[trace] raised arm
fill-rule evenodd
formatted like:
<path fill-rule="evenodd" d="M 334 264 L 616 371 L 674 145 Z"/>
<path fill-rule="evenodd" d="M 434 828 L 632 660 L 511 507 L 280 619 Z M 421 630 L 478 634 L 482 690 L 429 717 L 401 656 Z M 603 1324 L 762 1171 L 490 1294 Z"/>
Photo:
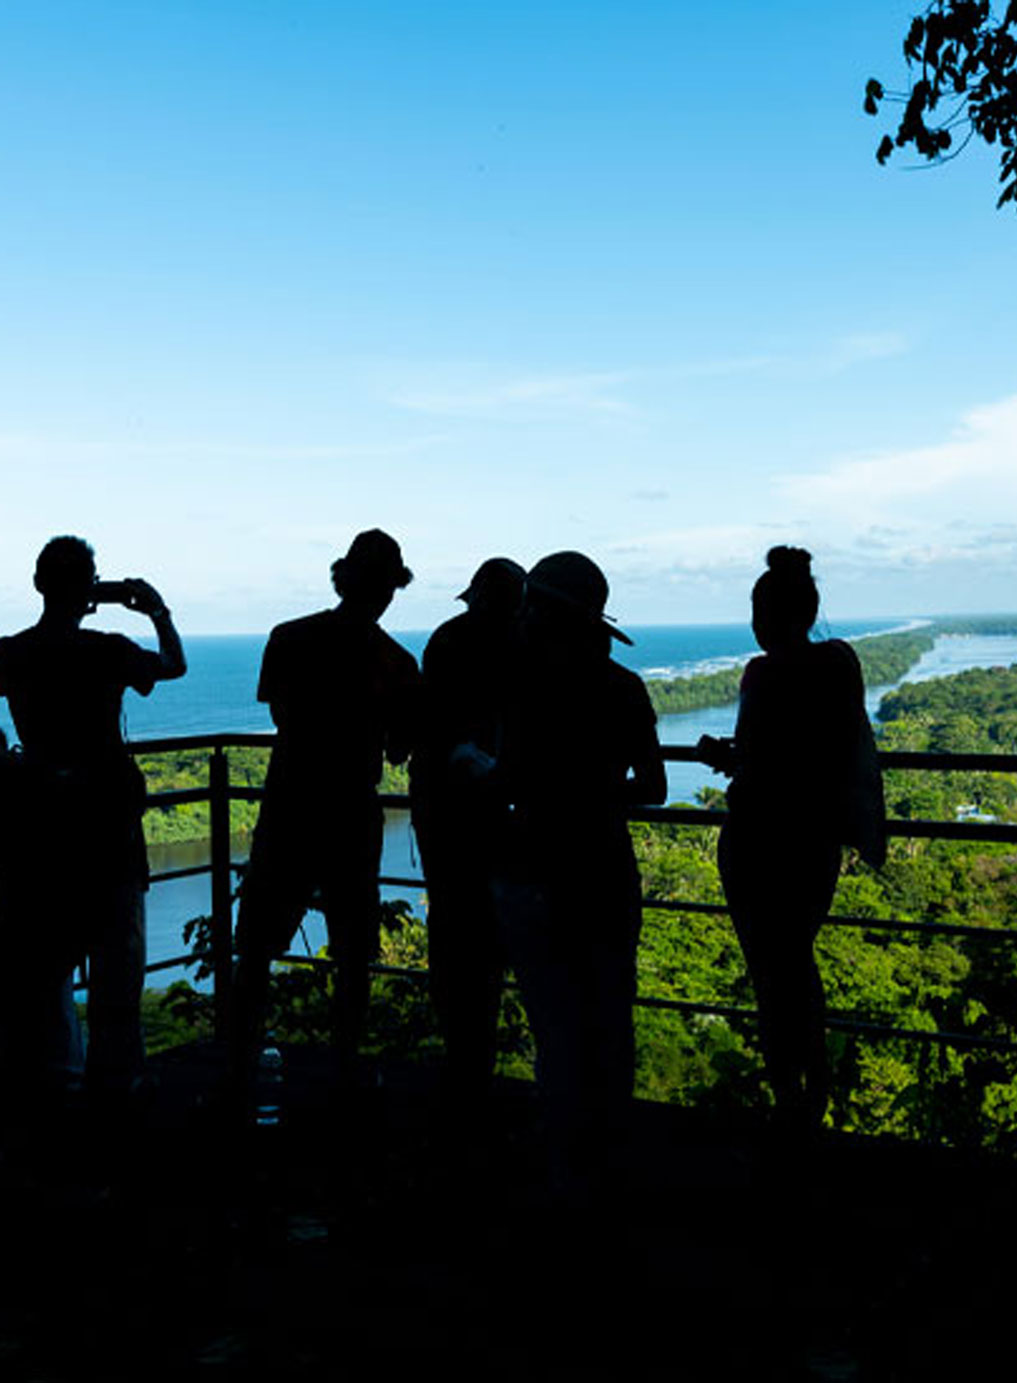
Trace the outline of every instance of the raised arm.
<path fill-rule="evenodd" d="M 149 583 L 139 578 L 128 578 L 124 583 L 130 593 L 130 608 L 150 617 L 157 636 L 159 665 L 158 680 L 172 680 L 184 675 L 187 668 L 183 647 L 169 610 L 158 591 Z"/>

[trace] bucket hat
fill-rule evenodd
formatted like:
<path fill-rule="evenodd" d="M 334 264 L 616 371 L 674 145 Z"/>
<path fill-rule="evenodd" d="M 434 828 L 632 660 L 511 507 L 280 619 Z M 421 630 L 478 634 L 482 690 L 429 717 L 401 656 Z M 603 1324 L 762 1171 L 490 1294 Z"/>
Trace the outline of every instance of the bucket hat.
<path fill-rule="evenodd" d="M 331 568 L 334 580 L 353 573 L 359 577 L 400 588 L 407 586 L 412 580 L 412 572 L 403 562 L 399 545 L 391 536 L 378 528 L 358 532 L 345 556 L 336 560 Z"/>

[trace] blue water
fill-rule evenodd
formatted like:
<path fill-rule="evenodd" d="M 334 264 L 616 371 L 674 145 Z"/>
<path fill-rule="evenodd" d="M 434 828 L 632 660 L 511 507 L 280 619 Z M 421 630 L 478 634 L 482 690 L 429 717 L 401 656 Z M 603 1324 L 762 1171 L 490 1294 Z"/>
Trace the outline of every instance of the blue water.
<path fill-rule="evenodd" d="M 147 699 L 129 690 L 124 699 L 124 726 L 130 739 L 234 731 L 259 731 L 272 729 L 267 707 L 255 700 L 258 675 L 265 639 L 261 635 L 191 636 L 186 639 L 188 674 L 177 682 L 160 684 Z M 614 653 L 619 662 L 646 677 L 673 677 L 709 671 L 741 662 L 757 650 L 748 624 L 628 627 L 634 646 L 630 648 L 615 640 Z M 848 620 L 822 630 L 824 636 L 852 637 L 901 627 L 903 620 Z M 419 659 L 431 631 L 400 631 L 393 636 Z M 5 703 L 0 703 L 0 726 L 11 736 L 13 732 Z"/>

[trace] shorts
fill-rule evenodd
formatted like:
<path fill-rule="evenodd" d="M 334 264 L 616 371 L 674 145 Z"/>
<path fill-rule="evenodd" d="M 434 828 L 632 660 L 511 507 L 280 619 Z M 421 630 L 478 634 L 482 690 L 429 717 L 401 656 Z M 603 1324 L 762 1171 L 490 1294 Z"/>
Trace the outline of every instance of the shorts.
<path fill-rule="evenodd" d="M 286 954 L 308 907 L 317 906 L 325 915 L 333 955 L 342 937 L 347 936 L 359 950 L 376 954 L 380 922 L 379 872 L 383 837 L 383 813 L 379 802 L 372 796 L 352 804 L 326 804 L 309 813 L 305 803 L 295 804 L 266 798 L 254 835 L 247 873 L 242 885 L 235 943 L 239 953 L 264 952 L 276 957 Z"/>

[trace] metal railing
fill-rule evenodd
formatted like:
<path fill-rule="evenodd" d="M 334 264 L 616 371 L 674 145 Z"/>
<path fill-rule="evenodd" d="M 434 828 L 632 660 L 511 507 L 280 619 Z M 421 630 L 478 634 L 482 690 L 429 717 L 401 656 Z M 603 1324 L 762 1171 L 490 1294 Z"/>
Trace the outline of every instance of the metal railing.
<path fill-rule="evenodd" d="M 152 873 L 152 883 L 206 874 L 211 874 L 211 949 L 206 954 L 212 965 L 216 1033 L 222 1035 L 226 1027 L 232 966 L 233 875 L 238 868 L 231 856 L 230 803 L 261 800 L 264 789 L 230 782 L 228 751 L 233 748 L 270 748 L 276 739 L 273 733 L 255 732 L 173 737 L 135 741 L 128 745 L 134 756 L 199 749 L 208 751 L 208 787 L 149 793 L 148 808 L 168 808 L 187 803 L 208 802 L 210 813 L 209 863 Z M 886 824 L 889 837 L 1017 844 L 1017 824 L 994 821 L 941 821 L 893 819 Z M 831 914 L 826 925 L 881 931 L 973 938 L 1017 946 L 1017 929 L 973 926 L 968 924 Z M 873 1038 L 911 1038 L 925 1043 L 1003 1051 L 1017 1050 L 1017 1042 L 974 1034 L 898 1027 L 830 1013 L 827 1027 Z M 985 772 L 1017 774 L 1017 755 L 927 753 L 891 751 L 879 753 L 881 768 L 934 772 Z M 640 807 L 629 812 L 630 821 L 719 828 L 726 819 L 726 811 L 687 807 Z M 756 1009 L 725 1004 L 639 996 L 635 1002 L 643 1007 L 727 1018 L 754 1019 Z M 644 897 L 643 908 L 700 915 L 726 915 L 729 909 L 718 903 Z M 693 747 L 669 745 L 662 749 L 665 762 L 698 762 Z M 424 889 L 424 878 L 380 875 L 380 884 Z M 149 964 L 150 973 L 193 962 L 194 952 Z M 408 811 L 409 799 L 403 794 L 380 794 L 383 805 Z M 420 980 L 426 971 L 378 965 L 378 971 Z"/>

